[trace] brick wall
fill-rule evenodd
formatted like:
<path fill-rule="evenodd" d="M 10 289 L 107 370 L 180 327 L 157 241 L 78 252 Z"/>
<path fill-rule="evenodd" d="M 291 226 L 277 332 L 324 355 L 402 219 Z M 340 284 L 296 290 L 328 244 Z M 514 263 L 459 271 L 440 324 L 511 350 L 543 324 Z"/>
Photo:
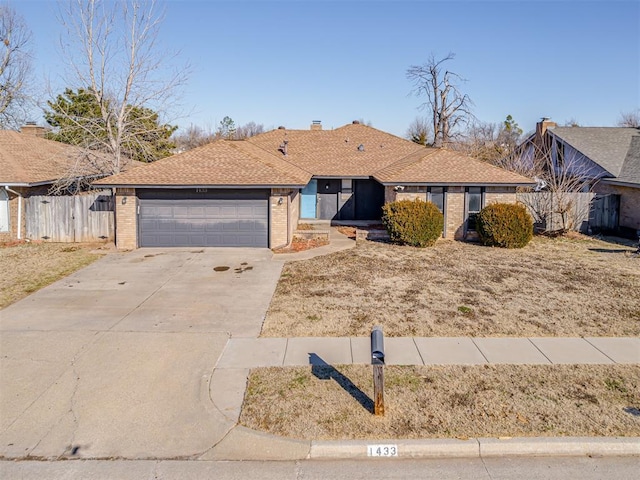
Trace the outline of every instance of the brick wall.
<path fill-rule="evenodd" d="M 485 192 L 485 206 L 494 203 L 516 203 L 517 200 L 516 195 L 516 187 L 486 187 Z"/>
<path fill-rule="evenodd" d="M 300 217 L 300 197 L 299 190 L 295 190 L 290 193 L 289 197 L 289 234 L 288 238 L 290 243 L 293 238 L 293 234 L 297 227 L 298 222 Z"/>
<path fill-rule="evenodd" d="M 396 195 L 396 200 L 400 201 L 401 200 L 416 200 L 427 201 L 427 192 L 414 192 L 398 191 Z"/>
<path fill-rule="evenodd" d="M 446 227 L 446 238 L 464 239 L 464 206 L 465 196 L 464 187 L 448 187 L 446 197 L 446 213 L 445 217 Z"/>
<path fill-rule="evenodd" d="M 137 198 L 134 188 L 118 188 L 116 192 L 115 206 L 116 240 L 117 249 L 130 250 L 138 248 L 137 229 Z"/>
<path fill-rule="evenodd" d="M 620 227 L 624 227 L 636 230 L 640 228 L 640 188 L 635 188 L 599 183 L 594 186 L 594 192 L 602 194 L 616 194 L 620 195 L 620 202 L 619 223 Z"/>
<path fill-rule="evenodd" d="M 269 200 L 270 216 L 270 248 L 277 248 L 288 245 L 290 241 L 289 233 L 290 227 L 289 219 L 290 205 L 290 189 L 279 189 L 275 188 L 271 190 L 271 195 Z M 281 198 L 283 202 L 279 203 Z"/>

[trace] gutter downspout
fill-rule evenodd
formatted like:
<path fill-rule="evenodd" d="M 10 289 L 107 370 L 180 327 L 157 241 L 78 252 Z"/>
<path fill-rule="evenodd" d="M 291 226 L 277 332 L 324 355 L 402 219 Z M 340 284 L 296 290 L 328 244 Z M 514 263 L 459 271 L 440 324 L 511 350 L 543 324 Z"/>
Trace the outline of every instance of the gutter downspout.
<path fill-rule="evenodd" d="M 18 240 L 22 240 L 22 201 L 23 197 L 20 193 L 13 190 L 8 186 L 4 186 L 5 191 L 10 192 L 18 196 L 18 223 L 17 236 Z"/>

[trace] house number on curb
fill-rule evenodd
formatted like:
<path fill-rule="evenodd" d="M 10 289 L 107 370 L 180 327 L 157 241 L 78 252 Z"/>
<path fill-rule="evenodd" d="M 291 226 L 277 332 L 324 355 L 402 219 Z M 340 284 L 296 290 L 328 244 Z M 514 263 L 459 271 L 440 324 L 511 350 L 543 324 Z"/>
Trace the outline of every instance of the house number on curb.
<path fill-rule="evenodd" d="M 398 450 L 397 445 L 367 445 L 367 455 L 371 457 L 398 457 Z"/>

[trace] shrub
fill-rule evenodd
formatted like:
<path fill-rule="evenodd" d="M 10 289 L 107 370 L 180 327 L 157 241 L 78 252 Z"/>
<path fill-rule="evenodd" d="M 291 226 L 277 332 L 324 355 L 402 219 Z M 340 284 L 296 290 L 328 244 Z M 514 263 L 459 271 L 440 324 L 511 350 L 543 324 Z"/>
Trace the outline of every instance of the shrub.
<path fill-rule="evenodd" d="M 444 216 L 433 203 L 419 200 L 402 200 L 384 204 L 382 221 L 388 232 L 392 242 L 419 247 L 432 246 L 442 234 L 444 222 Z"/>
<path fill-rule="evenodd" d="M 527 245 L 533 236 L 533 221 L 525 206 L 521 204 L 515 204 L 495 203 L 487 206 L 480 211 L 477 218 L 477 230 L 481 241 L 484 245 L 501 247 L 506 248 L 521 248 Z"/>

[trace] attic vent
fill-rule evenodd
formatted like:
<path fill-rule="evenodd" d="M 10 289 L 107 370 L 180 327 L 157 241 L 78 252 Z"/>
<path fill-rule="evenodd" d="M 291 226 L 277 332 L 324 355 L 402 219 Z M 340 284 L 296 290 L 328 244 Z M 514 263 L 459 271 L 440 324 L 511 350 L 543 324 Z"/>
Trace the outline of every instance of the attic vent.
<path fill-rule="evenodd" d="M 284 126 L 280 126 L 279 125 L 278 130 L 285 130 L 285 127 Z"/>
<path fill-rule="evenodd" d="M 352 124 L 357 125 L 361 123 L 359 120 L 354 120 L 353 119 Z"/>
<path fill-rule="evenodd" d="M 288 154 L 288 145 L 289 141 L 285 138 L 281 144 L 280 145 L 278 150 L 285 156 L 289 155 Z"/>
<path fill-rule="evenodd" d="M 360 144 L 358 147 L 358 151 L 362 151 L 361 152 L 365 150 L 365 148 L 363 144 Z"/>

